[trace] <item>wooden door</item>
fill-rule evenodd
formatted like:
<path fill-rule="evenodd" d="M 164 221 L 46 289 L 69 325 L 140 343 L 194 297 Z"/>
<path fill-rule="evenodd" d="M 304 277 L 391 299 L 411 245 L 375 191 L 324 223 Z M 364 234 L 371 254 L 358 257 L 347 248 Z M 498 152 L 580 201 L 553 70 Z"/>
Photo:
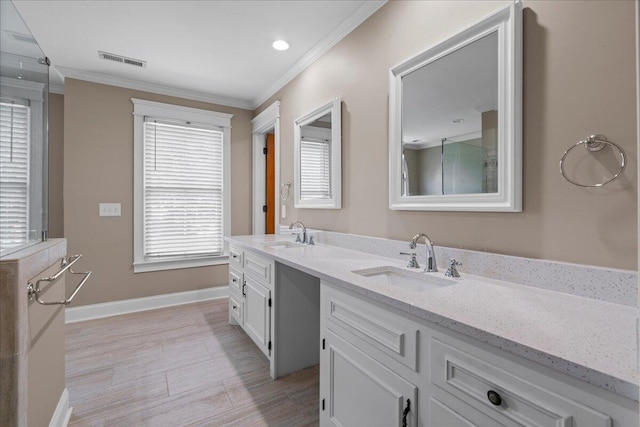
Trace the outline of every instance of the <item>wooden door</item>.
<path fill-rule="evenodd" d="M 266 215 L 265 217 L 266 225 L 265 229 L 267 234 L 275 234 L 275 163 L 274 134 L 267 134 L 266 137 Z"/>

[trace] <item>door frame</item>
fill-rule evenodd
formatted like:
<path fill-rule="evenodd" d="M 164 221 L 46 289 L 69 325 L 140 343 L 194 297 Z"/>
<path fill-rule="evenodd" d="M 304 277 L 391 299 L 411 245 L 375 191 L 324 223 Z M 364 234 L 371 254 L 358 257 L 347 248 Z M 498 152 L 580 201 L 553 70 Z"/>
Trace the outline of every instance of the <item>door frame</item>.
<path fill-rule="evenodd" d="M 266 164 L 263 149 L 266 145 L 266 134 L 274 132 L 274 164 L 274 183 L 275 203 L 274 228 L 275 234 L 279 234 L 280 202 L 279 198 L 280 180 L 280 101 L 276 101 L 253 119 L 252 120 L 252 221 L 252 234 L 264 234 L 266 230 L 264 221 L 260 220 L 265 217 L 262 208 L 266 203 L 265 186 L 266 188 Z"/>

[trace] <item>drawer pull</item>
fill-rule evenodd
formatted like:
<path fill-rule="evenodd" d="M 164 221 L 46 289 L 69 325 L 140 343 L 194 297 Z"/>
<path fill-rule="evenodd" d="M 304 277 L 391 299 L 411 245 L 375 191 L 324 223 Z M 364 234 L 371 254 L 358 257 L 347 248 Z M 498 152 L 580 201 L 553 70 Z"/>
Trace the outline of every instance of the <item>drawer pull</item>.
<path fill-rule="evenodd" d="M 234 304 L 232 307 L 234 310 L 237 309 L 237 306 Z"/>
<path fill-rule="evenodd" d="M 501 396 L 497 392 L 493 390 L 489 390 L 487 394 L 488 399 L 490 403 L 496 406 L 500 406 L 502 402 Z"/>
<path fill-rule="evenodd" d="M 238 255 L 236 254 L 232 254 L 232 258 L 234 259 L 238 258 Z"/>
<path fill-rule="evenodd" d="M 232 278 L 232 282 L 235 283 L 237 282 L 236 278 Z"/>
<path fill-rule="evenodd" d="M 246 294 L 245 289 L 247 285 L 246 286 L 246 281 L 245 281 L 242 287 L 242 295 L 246 297 Z"/>
<path fill-rule="evenodd" d="M 402 425 L 402 427 L 406 427 L 407 425 L 407 417 L 410 411 L 410 408 L 411 404 L 409 399 L 407 399 L 406 404 L 406 406 L 403 412 Z"/>

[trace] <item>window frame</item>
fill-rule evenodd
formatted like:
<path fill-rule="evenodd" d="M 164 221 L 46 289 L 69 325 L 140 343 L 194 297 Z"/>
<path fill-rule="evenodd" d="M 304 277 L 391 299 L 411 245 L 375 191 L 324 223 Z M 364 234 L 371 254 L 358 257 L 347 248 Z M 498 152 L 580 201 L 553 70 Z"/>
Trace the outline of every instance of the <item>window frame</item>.
<path fill-rule="evenodd" d="M 134 273 L 157 271 L 228 264 L 228 243 L 225 238 L 229 236 L 231 227 L 230 202 L 230 157 L 231 123 L 232 114 L 193 108 L 132 98 L 134 121 L 134 254 L 133 267 Z M 224 247 L 222 255 L 216 255 L 199 257 L 179 256 L 167 258 L 160 260 L 146 260 L 144 255 L 144 121 L 145 116 L 216 126 L 221 128 L 223 135 L 223 233 Z"/>

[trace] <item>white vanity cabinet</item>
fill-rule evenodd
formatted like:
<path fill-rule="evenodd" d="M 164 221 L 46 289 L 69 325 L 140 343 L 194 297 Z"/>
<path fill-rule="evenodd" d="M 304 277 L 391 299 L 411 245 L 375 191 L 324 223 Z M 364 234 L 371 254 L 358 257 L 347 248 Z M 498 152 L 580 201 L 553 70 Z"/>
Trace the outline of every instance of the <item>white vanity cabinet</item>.
<path fill-rule="evenodd" d="M 279 377 L 319 363 L 320 303 L 320 288 L 319 279 L 303 272 L 279 263 L 256 251 L 231 243 L 229 261 L 229 320 L 231 324 L 239 325 L 269 359 L 271 376 L 274 380 Z"/>
<path fill-rule="evenodd" d="M 324 349 L 321 355 L 321 365 L 327 381 L 327 398 L 323 400 L 324 410 L 328 415 L 321 425 L 342 426 L 377 426 L 400 427 L 404 425 L 416 427 L 416 402 L 418 390 L 417 386 L 350 344 L 338 335 L 327 329 L 324 335 Z M 407 424 L 403 424 L 405 409 Z"/>
<path fill-rule="evenodd" d="M 270 321 L 271 311 L 271 290 L 249 277 L 245 277 L 244 282 L 244 305 L 243 328 L 265 355 L 269 358 L 271 347 Z"/>
<path fill-rule="evenodd" d="M 271 356 L 272 345 L 271 341 L 272 337 L 271 329 L 272 319 L 274 262 L 242 248 L 230 244 L 229 280 L 229 316 L 230 322 L 241 326 L 247 334 L 267 357 Z"/>
<path fill-rule="evenodd" d="M 321 409 L 321 426 L 399 426 L 418 426 L 420 406 L 418 401 L 420 384 L 418 368 L 418 349 L 419 329 L 417 324 L 368 304 L 363 304 L 360 298 L 339 291 L 321 281 L 321 338 L 322 342 L 320 359 L 321 369 L 320 401 Z"/>
<path fill-rule="evenodd" d="M 406 426 L 493 426 L 622 427 L 638 425 L 638 403 L 564 374 L 467 337 L 389 306 L 349 292 L 322 280 L 321 289 L 320 426 L 402 426 L 408 399 L 411 403 L 406 419 Z"/>

